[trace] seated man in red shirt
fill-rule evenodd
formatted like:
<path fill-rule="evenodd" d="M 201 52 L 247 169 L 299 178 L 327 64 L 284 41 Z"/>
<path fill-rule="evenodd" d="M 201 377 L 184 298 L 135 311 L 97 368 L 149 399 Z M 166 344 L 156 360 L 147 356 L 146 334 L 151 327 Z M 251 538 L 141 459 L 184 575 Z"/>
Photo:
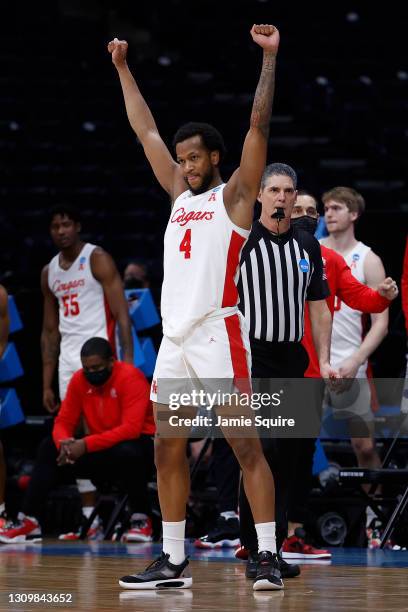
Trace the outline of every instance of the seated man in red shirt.
<path fill-rule="evenodd" d="M 120 489 L 129 494 L 129 505 L 132 511 L 131 528 L 127 535 L 134 541 L 149 541 L 151 537 L 147 484 L 153 468 L 153 437 L 155 428 L 149 396 L 150 387 L 143 373 L 128 363 L 115 361 L 110 344 L 106 339 L 96 337 L 86 341 L 81 350 L 81 360 L 83 367 L 73 375 L 59 413 L 55 420 L 52 436 L 45 438 L 39 446 L 36 464 L 24 500 L 18 523 L 0 529 L 0 542 L 10 542 L 15 538 L 39 536 L 41 532 L 39 523 L 48 493 L 59 482 L 81 478 L 116 483 Z M 82 415 L 87 433 L 82 438 L 74 439 L 74 435 Z M 144 518 L 145 525 L 139 526 Z"/>

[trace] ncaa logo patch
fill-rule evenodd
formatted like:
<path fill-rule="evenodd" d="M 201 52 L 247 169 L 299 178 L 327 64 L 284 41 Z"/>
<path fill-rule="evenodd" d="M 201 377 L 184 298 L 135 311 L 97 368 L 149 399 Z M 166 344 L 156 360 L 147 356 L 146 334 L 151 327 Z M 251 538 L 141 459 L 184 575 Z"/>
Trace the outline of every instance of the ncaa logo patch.
<path fill-rule="evenodd" d="M 360 255 L 357 253 L 356 253 L 352 255 L 352 259 L 355 263 L 356 262 L 360 259 Z"/>
<path fill-rule="evenodd" d="M 309 264 L 307 260 L 305 259 L 300 259 L 298 263 L 299 267 L 302 272 L 307 273 L 309 270 Z"/>

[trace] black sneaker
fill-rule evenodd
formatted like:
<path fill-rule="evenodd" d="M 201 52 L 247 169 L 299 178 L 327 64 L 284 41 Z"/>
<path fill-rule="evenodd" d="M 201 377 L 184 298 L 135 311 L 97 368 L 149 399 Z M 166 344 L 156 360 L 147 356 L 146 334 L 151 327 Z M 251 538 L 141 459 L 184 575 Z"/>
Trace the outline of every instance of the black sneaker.
<path fill-rule="evenodd" d="M 258 560 L 259 556 L 257 551 L 249 551 L 246 565 L 246 569 L 245 573 L 247 578 L 253 580 L 256 578 L 257 572 Z"/>
<path fill-rule="evenodd" d="M 209 549 L 227 547 L 235 548 L 240 543 L 239 534 L 239 522 L 238 518 L 231 518 L 227 519 L 223 516 L 219 516 L 215 526 L 207 535 L 197 539 L 194 543 L 195 547 Z"/>
<path fill-rule="evenodd" d="M 282 579 L 288 578 L 292 578 L 296 577 L 300 575 L 300 569 L 299 565 L 295 564 L 288 564 L 279 554 L 277 555 L 279 562 L 279 567 Z M 249 551 L 248 558 L 246 566 L 246 578 L 254 580 L 257 574 L 258 556 L 258 551 Z"/>
<path fill-rule="evenodd" d="M 261 551 L 258 555 L 258 559 L 257 572 L 253 586 L 253 590 L 282 590 L 284 587 L 279 566 L 279 560 L 277 555 L 273 554 L 269 551 Z"/>
<path fill-rule="evenodd" d="M 299 564 L 288 564 L 278 553 L 279 566 L 282 578 L 293 578 L 299 576 L 301 572 Z"/>
<path fill-rule="evenodd" d="M 151 563 L 144 571 L 139 574 L 123 576 L 119 581 L 120 586 L 127 589 L 168 589 L 166 588 L 176 589 L 191 588 L 192 584 L 192 578 L 189 569 L 186 570 L 188 563 L 188 557 L 179 565 L 175 565 L 169 562 L 169 555 L 162 552 L 160 557 Z"/>

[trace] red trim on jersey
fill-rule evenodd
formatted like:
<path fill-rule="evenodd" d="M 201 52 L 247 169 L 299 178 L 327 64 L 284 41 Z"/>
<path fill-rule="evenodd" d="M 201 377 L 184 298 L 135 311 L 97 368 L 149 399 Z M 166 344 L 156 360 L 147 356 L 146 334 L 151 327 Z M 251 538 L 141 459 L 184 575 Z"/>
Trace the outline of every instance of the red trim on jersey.
<path fill-rule="evenodd" d="M 104 303 L 106 322 L 106 326 L 107 338 L 110 344 L 114 354 L 115 358 L 117 357 L 116 352 L 115 332 L 116 322 L 114 318 L 107 299 L 104 293 Z"/>
<path fill-rule="evenodd" d="M 231 358 L 234 375 L 234 384 L 242 393 L 251 393 L 250 376 L 247 361 L 247 353 L 242 339 L 239 316 L 235 314 L 224 319 L 230 347 Z"/>
<path fill-rule="evenodd" d="M 234 278 L 239 264 L 239 257 L 241 249 L 246 239 L 233 230 L 230 241 L 227 258 L 227 262 L 222 303 L 222 307 L 236 306 L 238 298 L 238 293 Z"/>

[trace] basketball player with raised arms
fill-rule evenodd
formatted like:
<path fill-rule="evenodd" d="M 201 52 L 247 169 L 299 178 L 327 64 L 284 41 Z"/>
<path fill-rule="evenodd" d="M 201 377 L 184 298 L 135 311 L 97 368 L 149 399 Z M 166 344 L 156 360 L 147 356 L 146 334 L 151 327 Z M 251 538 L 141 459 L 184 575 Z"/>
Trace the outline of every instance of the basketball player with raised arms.
<path fill-rule="evenodd" d="M 43 404 L 48 412 L 53 413 L 59 408 L 52 387 L 52 382 L 58 360 L 59 392 L 60 400 L 64 399 L 69 381 L 74 373 L 82 367 L 80 359 L 80 350 L 85 341 L 92 337 L 102 337 L 109 340 L 114 347 L 115 324 L 118 323 L 120 342 L 123 353 L 123 360 L 133 364 L 133 345 L 128 307 L 124 294 L 122 282 L 112 257 L 100 247 L 82 241 L 80 235 L 81 228 L 79 215 L 72 207 L 63 205 L 54 207 L 50 213 L 50 235 L 59 252 L 42 270 L 41 279 L 41 286 L 44 298 L 43 326 L 41 337 L 41 344 L 43 363 Z"/>
<path fill-rule="evenodd" d="M 224 150 L 223 138 L 216 129 L 208 124 L 190 123 L 181 127 L 174 136 L 175 161 L 161 137 L 152 115 L 127 65 L 127 42 L 115 39 L 109 43 L 108 48 L 120 79 L 129 121 L 160 184 L 171 197 L 172 207 L 164 241 L 164 278 L 161 303 L 164 336 L 157 360 L 152 386 L 155 415 L 164 408 L 160 393 L 161 380 L 181 378 L 246 380 L 250 379 L 250 350 L 247 332 L 237 308 L 238 294 L 235 282 L 238 276 L 240 252 L 249 234 L 253 218 L 253 210 L 266 160 L 269 129 L 274 91 L 276 57 L 279 44 L 279 33 L 273 25 L 254 25 L 251 30 L 252 40 L 263 49 L 262 68 L 254 99 L 249 127 L 242 150 L 240 165 L 225 185 L 219 172 Z M 188 588 L 193 584 L 184 549 L 186 507 L 189 491 L 189 474 L 186 453 L 187 437 L 156 437 L 155 454 L 159 495 L 163 524 L 163 553 L 144 572 L 123 577 L 119 582 L 122 587 L 131 589 Z M 274 511 L 274 485 L 272 475 L 263 455 L 259 439 L 226 436 L 242 468 L 243 482 L 255 521 L 260 554 L 254 590 L 283 588 L 276 551 Z M 217 411 L 220 415 L 227 408 L 220 406 Z"/>

